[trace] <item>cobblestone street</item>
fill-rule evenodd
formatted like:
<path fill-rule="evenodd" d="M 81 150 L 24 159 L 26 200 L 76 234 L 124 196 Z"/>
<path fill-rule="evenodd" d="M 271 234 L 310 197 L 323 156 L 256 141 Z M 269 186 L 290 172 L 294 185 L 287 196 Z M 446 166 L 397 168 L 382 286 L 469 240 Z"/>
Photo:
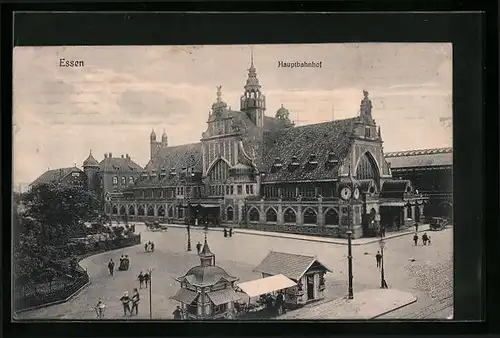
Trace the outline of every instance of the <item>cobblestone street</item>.
<path fill-rule="evenodd" d="M 150 240 L 155 243 L 155 253 L 145 253 L 142 245 L 90 257 L 82 261 L 81 265 L 88 269 L 92 284 L 77 296 L 65 303 L 23 313 L 19 315 L 18 319 L 95 319 L 95 313 L 93 308 L 100 296 L 107 306 L 105 317 L 119 319 L 124 318 L 119 298 L 127 289 L 130 293 L 134 287 L 138 287 L 137 276 L 140 271 L 154 268 L 152 283 L 153 319 L 170 319 L 177 303 L 169 299 L 177 290 L 179 286 L 174 278 L 183 275 L 191 267 L 199 264 L 195 246 L 198 241 L 203 243 L 204 233 L 200 230 L 191 230 L 193 252 L 186 252 L 187 240 L 186 229 L 171 228 L 166 232 L 148 232 L 143 225 L 137 224 L 136 231 L 141 232 L 143 243 Z M 453 280 L 452 257 L 453 229 L 448 229 L 440 232 L 427 232 L 432 238 L 432 246 L 414 246 L 410 235 L 387 239 L 384 254 L 386 279 L 390 288 L 410 292 L 418 298 L 416 303 L 386 315 L 380 318 L 425 318 L 437 316 L 444 319 L 451 314 L 453 298 Z M 331 300 L 345 296 L 347 291 L 347 245 L 313 242 L 283 238 L 238 234 L 237 230 L 233 238 L 224 238 L 222 233 L 217 231 L 208 232 L 209 246 L 216 256 L 216 264 L 222 267 L 231 275 L 239 277 L 241 282 L 259 278 L 259 274 L 251 272 L 271 250 L 315 256 L 334 272 L 326 275 L 325 297 Z M 354 292 L 378 288 L 380 284 L 380 271 L 376 266 L 375 255 L 379 249 L 377 243 L 353 246 L 353 256 Z M 106 265 L 110 258 L 117 262 L 121 254 L 128 254 L 131 262 L 129 271 L 122 272 L 117 271 L 114 277 L 109 277 Z M 149 290 L 141 289 L 140 312 L 138 318 L 145 319 L 149 318 Z"/>

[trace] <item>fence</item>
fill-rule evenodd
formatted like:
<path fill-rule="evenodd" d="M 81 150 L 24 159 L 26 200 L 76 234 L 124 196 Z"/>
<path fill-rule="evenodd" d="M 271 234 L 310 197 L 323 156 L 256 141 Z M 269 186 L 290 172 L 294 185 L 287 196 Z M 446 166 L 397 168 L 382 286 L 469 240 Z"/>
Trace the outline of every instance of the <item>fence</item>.
<path fill-rule="evenodd" d="M 63 302 L 91 281 L 86 271 L 77 263 L 70 267 L 54 262 L 50 262 L 50 266 L 57 271 L 57 276 L 35 283 L 15 283 L 13 299 L 14 311 L 20 311 L 29 309 L 58 302 Z M 136 245 L 141 243 L 141 236 L 136 234 L 125 237 L 102 241 L 80 247 L 76 250 L 75 254 L 79 256 L 79 260 L 99 253 L 113 250 Z"/>

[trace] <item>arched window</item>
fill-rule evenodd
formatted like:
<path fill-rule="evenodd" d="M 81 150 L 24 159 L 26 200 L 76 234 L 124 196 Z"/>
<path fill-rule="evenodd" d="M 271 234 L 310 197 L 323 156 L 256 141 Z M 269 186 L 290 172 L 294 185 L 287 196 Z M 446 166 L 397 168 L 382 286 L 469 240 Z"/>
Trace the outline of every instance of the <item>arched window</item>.
<path fill-rule="evenodd" d="M 134 182 L 134 177 L 130 176 L 129 179 L 129 184 L 133 184 Z"/>
<path fill-rule="evenodd" d="M 228 207 L 226 211 L 227 219 L 227 221 L 233 221 L 234 215 L 233 209 L 232 207 Z"/>
<path fill-rule="evenodd" d="M 138 210 L 138 214 L 139 216 L 143 216 L 145 215 L 145 211 L 143 206 L 139 206 Z"/>
<path fill-rule="evenodd" d="M 171 218 L 173 217 L 173 211 L 172 207 L 169 207 L 168 212 L 168 217 Z"/>
<path fill-rule="evenodd" d="M 288 208 L 284 213 L 284 222 L 287 223 L 296 223 L 296 214 L 294 210 L 290 208 Z"/>
<path fill-rule="evenodd" d="M 252 208 L 250 211 L 249 216 L 249 220 L 252 222 L 258 222 L 260 218 L 260 214 L 258 210 L 256 208 Z"/>
<path fill-rule="evenodd" d="M 126 210 L 125 206 L 121 206 L 120 211 L 120 215 L 125 215 L 126 214 Z"/>
<path fill-rule="evenodd" d="M 126 178 L 124 175 L 121 179 L 122 186 L 123 185 L 127 184 L 126 183 Z"/>
<path fill-rule="evenodd" d="M 333 209 L 330 209 L 326 212 L 325 217 L 325 225 L 339 225 L 340 222 L 338 213 Z"/>
<path fill-rule="evenodd" d="M 305 210 L 303 216 L 304 222 L 302 223 L 307 224 L 316 224 L 317 222 L 317 216 L 315 212 L 315 211 L 310 208 L 309 208 Z"/>
<path fill-rule="evenodd" d="M 115 176 L 113 178 L 113 184 L 116 184 L 114 185 L 118 184 L 118 178 L 119 177 Z"/>
<path fill-rule="evenodd" d="M 129 206 L 129 215 L 135 215 L 135 210 L 134 206 L 130 205 L 132 206 Z"/>
<path fill-rule="evenodd" d="M 229 166 L 224 160 L 220 160 L 214 164 L 210 171 L 207 175 L 210 181 L 224 181 L 228 178 L 229 174 Z"/>
<path fill-rule="evenodd" d="M 358 180 L 371 179 L 378 181 L 378 177 L 379 175 L 377 166 L 375 161 L 372 156 L 369 152 L 365 152 L 359 161 L 358 165 L 356 169 L 356 177 Z"/>
<path fill-rule="evenodd" d="M 117 206 L 113 206 L 112 210 L 112 214 L 116 215 L 117 213 L 118 215 L 118 210 Z"/>
<path fill-rule="evenodd" d="M 160 206 L 158 209 L 158 216 L 160 217 L 164 217 L 165 215 L 165 210 L 163 206 Z"/>
<path fill-rule="evenodd" d="M 149 206 L 147 210 L 147 216 L 154 216 L 154 210 L 153 206 Z"/>
<path fill-rule="evenodd" d="M 184 209 L 180 208 L 178 210 L 178 218 L 180 219 L 184 218 Z"/>
<path fill-rule="evenodd" d="M 266 222 L 276 222 L 277 220 L 277 215 L 276 211 L 272 208 L 269 208 L 266 213 Z"/>

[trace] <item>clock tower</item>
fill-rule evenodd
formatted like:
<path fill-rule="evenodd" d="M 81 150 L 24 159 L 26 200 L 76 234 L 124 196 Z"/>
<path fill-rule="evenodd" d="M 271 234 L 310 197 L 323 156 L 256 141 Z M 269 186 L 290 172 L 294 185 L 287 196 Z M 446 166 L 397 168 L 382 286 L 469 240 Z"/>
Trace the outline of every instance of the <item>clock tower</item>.
<path fill-rule="evenodd" d="M 264 113 L 266 109 L 266 104 L 265 95 L 262 94 L 260 85 L 257 76 L 256 68 L 254 67 L 253 56 L 253 51 L 252 49 L 251 60 L 251 64 L 248 70 L 248 77 L 246 83 L 244 87 L 245 92 L 241 97 L 240 102 L 241 106 L 240 110 L 246 114 L 254 124 L 258 127 L 264 127 Z"/>

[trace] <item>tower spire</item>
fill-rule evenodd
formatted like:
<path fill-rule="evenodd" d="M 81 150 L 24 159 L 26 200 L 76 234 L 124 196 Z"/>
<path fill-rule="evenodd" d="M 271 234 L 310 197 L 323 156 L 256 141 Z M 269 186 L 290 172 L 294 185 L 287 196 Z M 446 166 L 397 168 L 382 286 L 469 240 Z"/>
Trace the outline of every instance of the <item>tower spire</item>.
<path fill-rule="evenodd" d="M 254 68 L 253 55 L 253 45 L 251 48 L 251 68 Z"/>

